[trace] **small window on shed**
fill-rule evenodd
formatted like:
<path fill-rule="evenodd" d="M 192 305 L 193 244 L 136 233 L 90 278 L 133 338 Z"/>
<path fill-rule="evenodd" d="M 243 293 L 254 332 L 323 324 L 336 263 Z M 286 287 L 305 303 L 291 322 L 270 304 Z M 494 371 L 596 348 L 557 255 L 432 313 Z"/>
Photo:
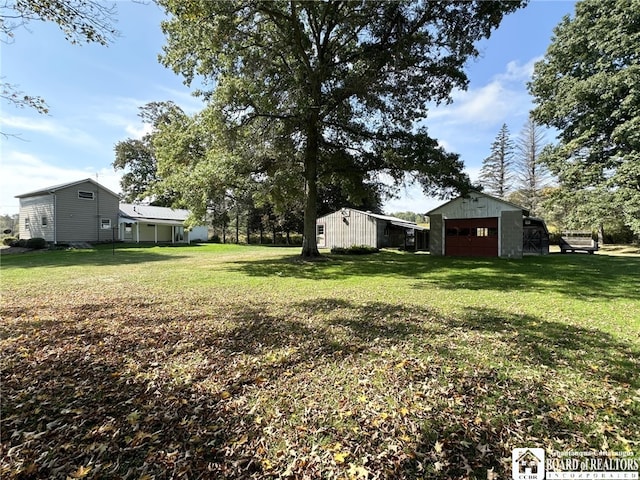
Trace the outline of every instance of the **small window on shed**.
<path fill-rule="evenodd" d="M 480 227 L 476 228 L 476 236 L 479 237 L 488 237 L 489 235 L 489 229 L 485 227 Z"/>
<path fill-rule="evenodd" d="M 94 200 L 94 192 L 90 191 L 78 191 L 78 197 L 79 199 Z"/>
<path fill-rule="evenodd" d="M 25 217 L 25 220 L 24 224 L 25 230 L 30 230 L 30 222 L 29 217 Z"/>
<path fill-rule="evenodd" d="M 42 223 L 41 223 L 43 227 L 44 227 L 48 225 L 48 220 L 46 216 L 42 216 Z"/>
<path fill-rule="evenodd" d="M 103 218 L 102 220 L 101 218 L 101 229 L 111 229 L 111 219 L 107 218 Z"/>

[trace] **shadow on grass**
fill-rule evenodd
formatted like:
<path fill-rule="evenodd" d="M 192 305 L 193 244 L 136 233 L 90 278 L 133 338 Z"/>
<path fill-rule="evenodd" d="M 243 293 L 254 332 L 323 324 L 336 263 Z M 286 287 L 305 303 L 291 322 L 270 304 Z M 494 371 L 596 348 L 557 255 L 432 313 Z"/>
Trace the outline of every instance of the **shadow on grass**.
<path fill-rule="evenodd" d="M 17 269 L 39 267 L 83 266 L 103 266 L 136 264 L 148 262 L 158 262 L 174 260 L 187 257 L 171 251 L 175 246 L 169 245 L 137 244 L 116 244 L 115 249 L 110 245 L 98 245 L 92 249 L 74 249 L 26 252 L 21 254 L 7 255 L 2 257 L 2 269 Z M 193 248 L 198 248 L 194 244 Z"/>
<path fill-rule="evenodd" d="M 590 429 L 590 416 L 556 416 L 557 405 L 542 381 L 513 376 L 510 366 L 545 365 L 551 375 L 561 375 L 567 370 L 614 385 L 638 385 L 639 351 L 605 333 L 488 308 L 472 310 L 462 318 L 445 318 L 428 307 L 394 305 L 382 302 L 364 304 L 331 297 L 283 305 L 254 303 L 207 306 L 207 310 L 168 310 L 161 300 L 129 301 L 123 310 L 123 299 L 53 308 L 46 314 L 58 320 L 26 320 L 38 314 L 38 307 L 20 307 L 26 318 L 3 325 L 2 401 L 2 478 L 64 478 L 75 475 L 79 467 L 90 465 L 95 478 L 120 477 L 271 478 L 285 472 L 286 451 L 280 457 L 273 452 L 284 439 L 297 451 L 318 440 L 281 402 L 290 401 L 311 412 L 329 408 L 338 379 L 323 378 L 327 362 L 365 367 L 385 353 L 394 364 L 408 352 L 416 359 L 430 351 L 431 364 L 395 372 L 385 389 L 399 392 L 409 385 L 427 385 L 435 378 L 439 393 L 433 396 L 433 405 L 411 417 L 404 417 L 395 436 L 410 426 L 417 438 L 414 455 L 386 462 L 382 443 L 371 443 L 379 429 L 368 422 L 358 426 L 365 431 L 353 447 L 369 457 L 368 467 L 382 478 L 414 478 L 418 475 L 439 479 L 486 475 L 486 468 L 502 469 L 502 477 L 509 474 L 501 459 L 509 455 L 508 440 L 515 435 L 524 440 L 546 433 L 571 443 L 579 429 Z M 265 424 L 246 399 L 262 391 L 283 414 L 281 421 L 291 424 L 291 439 L 273 438 L 279 425 Z M 341 470 L 330 458 L 294 464 L 292 476 L 322 478 L 328 469 Z M 325 403 L 305 406 L 305 394 L 296 383 L 299 379 L 328 386 Z M 507 348 L 492 353 L 508 367 L 501 370 L 480 363 L 498 336 Z M 333 442 L 349 442 L 336 433 Z M 446 458 L 434 448 L 438 440 Z M 264 462 L 269 450 L 271 466 Z M 442 459 L 439 471 L 432 466 Z"/>
<path fill-rule="evenodd" d="M 403 253 L 382 252 L 371 256 L 328 256 L 326 261 L 306 262 L 297 257 L 240 261 L 234 263 L 236 269 L 246 275 L 265 277 L 289 277 L 313 280 L 338 280 L 362 276 L 389 277 L 411 280 L 410 287 L 418 290 L 427 288 L 514 291 L 555 291 L 571 296 L 601 298 L 640 298 L 640 257 L 621 257 L 601 255 L 551 255 L 540 257 L 527 257 L 517 260 L 438 257 Z"/>

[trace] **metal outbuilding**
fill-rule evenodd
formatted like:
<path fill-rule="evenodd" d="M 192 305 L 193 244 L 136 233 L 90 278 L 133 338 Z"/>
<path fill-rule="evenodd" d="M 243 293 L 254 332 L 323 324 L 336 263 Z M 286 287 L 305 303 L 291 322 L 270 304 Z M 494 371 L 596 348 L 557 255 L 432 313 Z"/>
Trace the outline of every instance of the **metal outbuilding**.
<path fill-rule="evenodd" d="M 318 248 L 348 248 L 354 246 L 367 246 L 375 248 L 400 248 L 410 250 L 427 250 L 429 230 L 412 222 L 395 217 L 361 211 L 351 208 L 342 208 L 342 209 L 317 219 L 316 226 Z"/>
<path fill-rule="evenodd" d="M 524 226 L 523 219 L 529 215 L 529 211 L 520 206 L 480 192 L 472 191 L 467 195 L 456 198 L 427 213 L 430 218 L 430 251 L 432 255 L 520 258 L 523 256 L 523 240 Z"/>

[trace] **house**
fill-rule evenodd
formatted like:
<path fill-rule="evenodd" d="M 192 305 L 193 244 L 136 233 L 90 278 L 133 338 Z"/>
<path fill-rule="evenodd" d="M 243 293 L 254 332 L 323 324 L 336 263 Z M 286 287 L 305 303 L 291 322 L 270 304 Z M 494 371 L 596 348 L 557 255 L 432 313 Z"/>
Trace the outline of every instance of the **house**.
<path fill-rule="evenodd" d="M 362 211 L 351 208 L 342 208 L 342 209 L 317 219 L 316 224 L 317 242 L 319 248 L 331 248 L 336 247 L 347 248 L 355 245 L 359 246 L 363 245 L 375 248 L 397 248 L 421 250 L 426 250 L 428 245 L 428 229 L 411 222 L 399 218 Z"/>
<path fill-rule="evenodd" d="M 189 214 L 189 210 L 183 210 L 142 205 L 120 204 L 118 195 L 90 178 L 42 189 L 16 196 L 20 201 L 19 218 L 19 235 L 21 239 L 44 238 L 47 242 L 55 244 L 65 244 L 77 242 L 86 242 L 93 243 L 119 240 L 127 242 L 186 243 L 194 241 L 206 241 L 208 237 L 207 226 L 199 226 L 186 230 L 184 223 Z"/>
<path fill-rule="evenodd" d="M 15 196 L 19 199 L 19 235 L 21 239 L 44 238 L 48 243 L 97 242 L 112 240 L 114 233 L 113 229 L 118 226 L 119 196 L 91 179 L 86 179 L 42 189 Z"/>
<path fill-rule="evenodd" d="M 119 239 L 125 242 L 184 243 L 199 241 L 206 241 L 208 237 L 208 230 L 206 226 L 196 226 L 189 230 L 185 228 L 184 223 L 191 212 L 187 210 L 145 205 L 125 204 L 120 204 L 120 211 L 118 223 L 119 227 Z"/>
<path fill-rule="evenodd" d="M 474 190 L 467 195 L 452 200 L 427 213 L 430 218 L 430 250 L 432 255 L 520 258 L 526 253 L 548 253 L 548 231 L 541 220 L 528 217 L 529 212 L 522 207 Z M 539 237 L 535 242 L 529 237 L 537 235 Z"/>

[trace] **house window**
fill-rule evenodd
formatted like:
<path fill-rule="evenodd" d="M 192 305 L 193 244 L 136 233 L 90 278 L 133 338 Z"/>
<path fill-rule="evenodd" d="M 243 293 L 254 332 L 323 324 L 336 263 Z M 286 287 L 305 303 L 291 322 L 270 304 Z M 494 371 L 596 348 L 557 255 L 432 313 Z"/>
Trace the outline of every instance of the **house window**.
<path fill-rule="evenodd" d="M 42 226 L 45 227 L 48 225 L 48 220 L 46 216 L 42 216 Z"/>
<path fill-rule="evenodd" d="M 153 224 L 147 224 L 148 227 L 154 227 L 157 225 Z"/>
<path fill-rule="evenodd" d="M 131 233 L 132 231 L 132 224 L 130 223 L 126 223 L 125 226 L 125 232 L 127 233 Z"/>
<path fill-rule="evenodd" d="M 101 218 L 101 229 L 111 229 L 111 219 L 107 218 L 103 218 L 102 220 Z"/>
<path fill-rule="evenodd" d="M 94 192 L 90 191 L 78 191 L 78 197 L 79 199 L 94 200 Z"/>
<path fill-rule="evenodd" d="M 25 217 L 25 222 L 24 224 L 25 230 L 30 230 L 30 222 L 29 217 Z"/>
<path fill-rule="evenodd" d="M 324 224 L 320 224 L 318 225 L 317 226 L 317 235 L 324 235 L 325 231 L 325 226 Z"/>

